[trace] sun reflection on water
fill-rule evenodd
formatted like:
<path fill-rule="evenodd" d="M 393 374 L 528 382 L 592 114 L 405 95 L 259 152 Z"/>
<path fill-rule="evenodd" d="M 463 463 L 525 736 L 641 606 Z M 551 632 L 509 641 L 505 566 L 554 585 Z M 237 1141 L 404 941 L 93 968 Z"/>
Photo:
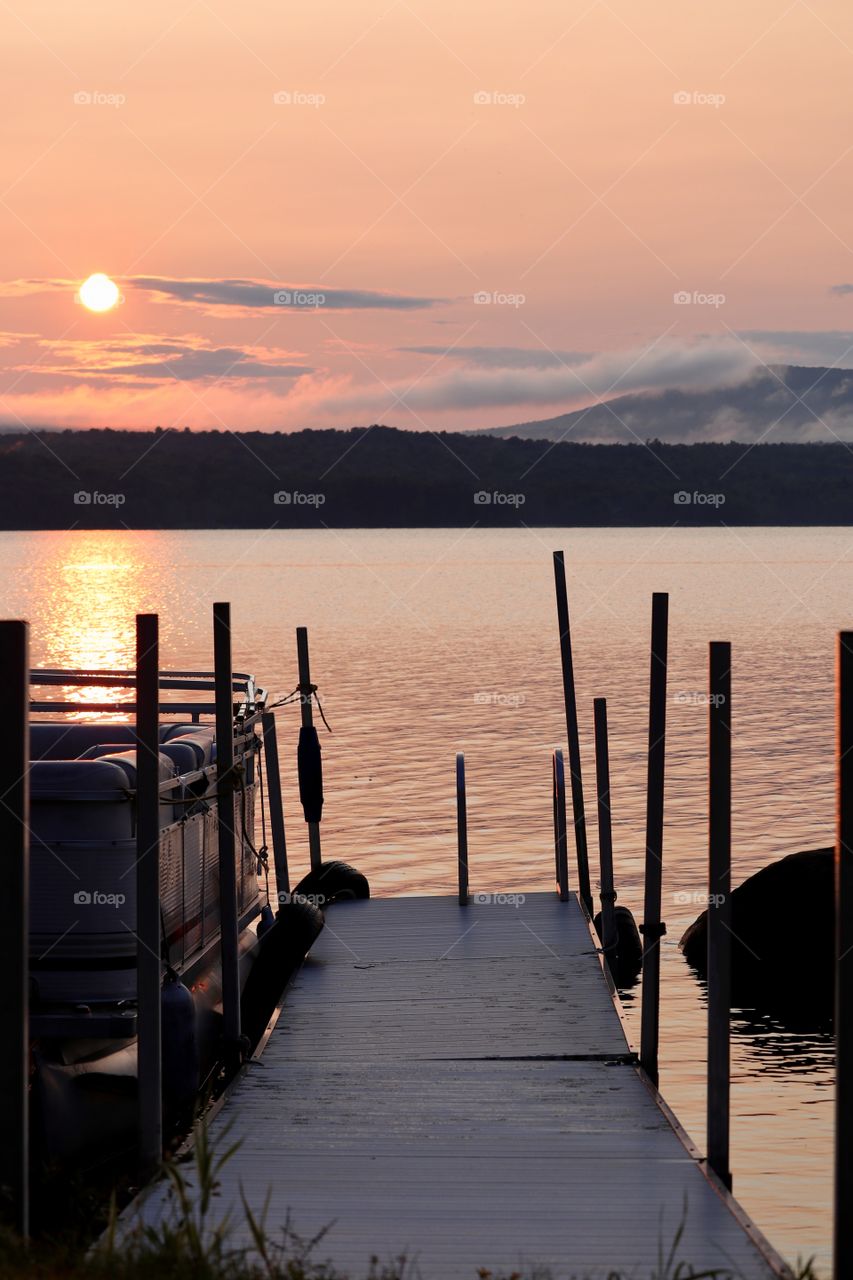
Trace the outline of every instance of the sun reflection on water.
<path fill-rule="evenodd" d="M 65 544 L 63 561 L 57 566 L 55 580 L 50 595 L 44 642 L 51 657 L 49 665 L 88 671 L 132 670 L 135 659 L 135 613 L 142 590 L 143 565 L 139 546 L 119 536 L 114 539 L 100 532 Z M 127 713 L 93 710 L 97 704 L 111 701 L 132 702 L 133 690 L 119 686 L 84 685 L 57 687 L 52 693 L 43 690 L 41 696 L 80 704 L 81 710 L 70 714 L 71 720 L 128 719 Z"/>

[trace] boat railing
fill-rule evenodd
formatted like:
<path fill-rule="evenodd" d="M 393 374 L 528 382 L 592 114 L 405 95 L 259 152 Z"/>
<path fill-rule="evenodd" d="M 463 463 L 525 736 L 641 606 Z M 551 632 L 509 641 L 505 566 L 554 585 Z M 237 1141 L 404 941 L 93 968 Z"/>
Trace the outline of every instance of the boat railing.
<path fill-rule="evenodd" d="M 202 715 L 216 716 L 216 677 L 214 672 L 201 670 L 167 670 L 159 673 L 158 689 L 206 692 L 213 698 L 210 702 L 192 701 L 188 702 L 160 701 L 159 709 L 162 714 L 189 715 L 194 723 L 199 723 Z M 38 687 L 95 687 L 132 689 L 136 687 L 136 672 L 127 670 L 33 668 L 30 672 L 30 685 Z M 130 714 L 136 712 L 136 704 L 133 700 L 111 699 L 96 702 L 90 701 L 30 699 L 30 712 L 42 714 L 62 714 L 86 712 L 94 714 L 115 713 Z M 267 692 L 258 686 L 251 673 L 234 672 L 230 682 L 232 692 L 242 694 L 242 699 L 235 707 L 235 719 L 245 727 L 260 717 L 268 700 Z"/>

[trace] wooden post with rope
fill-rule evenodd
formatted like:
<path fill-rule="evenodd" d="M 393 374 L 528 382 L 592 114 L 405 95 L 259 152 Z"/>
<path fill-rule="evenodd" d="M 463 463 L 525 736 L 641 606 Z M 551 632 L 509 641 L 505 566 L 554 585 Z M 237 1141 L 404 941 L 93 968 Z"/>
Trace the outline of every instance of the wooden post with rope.
<path fill-rule="evenodd" d="M 313 748 L 319 757 L 319 744 L 313 719 L 313 698 L 314 688 L 311 683 L 307 627 L 296 628 L 300 702 L 301 708 L 300 765 L 308 752 Z M 308 828 L 311 872 L 317 872 L 320 868 L 322 859 L 321 855 L 320 822 L 319 812 L 315 803 L 310 810 L 306 808 L 306 819 Z M 300 781 L 301 796 L 304 806 L 306 797 L 303 787 L 304 769 L 300 767 Z M 322 789 L 318 805 L 322 806 Z"/>

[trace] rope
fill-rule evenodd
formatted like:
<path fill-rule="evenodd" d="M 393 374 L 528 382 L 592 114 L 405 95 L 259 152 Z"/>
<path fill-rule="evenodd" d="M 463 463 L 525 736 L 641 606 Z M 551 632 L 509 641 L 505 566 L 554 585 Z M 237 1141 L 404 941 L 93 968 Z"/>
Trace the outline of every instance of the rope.
<path fill-rule="evenodd" d="M 298 702 L 302 703 L 306 700 L 315 702 L 324 725 L 328 732 L 333 733 L 327 721 L 319 696 L 317 684 L 310 684 L 305 686 L 299 685 L 289 694 L 274 702 L 267 704 L 266 710 L 271 711 L 276 708 Z"/>
<path fill-rule="evenodd" d="M 261 813 L 262 839 L 261 849 L 258 853 L 264 855 L 263 859 L 259 858 L 257 874 L 260 875 L 263 868 L 265 880 L 265 891 L 267 903 L 270 906 L 269 879 L 269 864 L 266 831 L 265 796 L 263 778 L 264 774 L 263 761 L 263 738 L 257 738 L 258 764 L 258 783 Z"/>

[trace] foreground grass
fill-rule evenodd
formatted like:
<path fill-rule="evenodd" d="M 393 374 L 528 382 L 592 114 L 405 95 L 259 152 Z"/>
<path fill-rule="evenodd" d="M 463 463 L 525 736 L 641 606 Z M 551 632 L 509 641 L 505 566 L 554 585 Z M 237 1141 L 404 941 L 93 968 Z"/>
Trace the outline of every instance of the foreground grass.
<path fill-rule="evenodd" d="M 114 1198 L 104 1229 L 94 1245 L 87 1245 L 103 1223 L 96 1214 L 53 1237 L 49 1233 L 25 1246 L 12 1232 L 0 1229 L 0 1280 L 189 1280 L 444 1280 L 437 1276 L 423 1277 L 414 1260 L 372 1258 L 367 1272 L 357 1276 L 343 1273 L 317 1258 L 325 1232 L 311 1239 L 301 1238 L 287 1223 L 274 1235 L 266 1224 L 266 1207 L 257 1215 L 243 1197 L 240 1237 L 250 1244 L 235 1244 L 236 1224 L 226 1216 L 213 1223 L 210 1212 L 219 1190 L 221 1171 L 239 1143 L 218 1154 L 211 1149 L 205 1126 L 199 1125 L 194 1135 L 192 1183 L 178 1162 L 169 1162 L 165 1169 L 173 1190 L 169 1215 L 155 1225 L 120 1221 Z M 684 1215 L 670 1247 L 660 1245 L 657 1263 L 649 1272 L 606 1270 L 593 1275 L 576 1275 L 572 1280 L 739 1280 L 739 1274 L 728 1269 L 695 1270 L 679 1256 L 685 1221 Z M 549 1270 L 534 1270 L 499 1274 L 481 1268 L 471 1280 L 553 1280 Z M 795 1269 L 796 1280 L 819 1280 L 810 1262 Z"/>

